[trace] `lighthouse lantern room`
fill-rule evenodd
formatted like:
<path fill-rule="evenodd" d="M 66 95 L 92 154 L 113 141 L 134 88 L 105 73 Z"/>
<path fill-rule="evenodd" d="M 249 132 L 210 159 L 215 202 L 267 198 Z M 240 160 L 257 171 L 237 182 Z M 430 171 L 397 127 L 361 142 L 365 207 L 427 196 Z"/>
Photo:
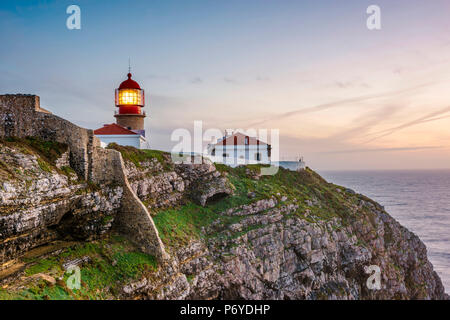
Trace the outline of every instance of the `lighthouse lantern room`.
<path fill-rule="evenodd" d="M 139 84 L 135 81 L 131 79 L 132 74 L 128 72 L 127 79 L 120 84 L 119 88 L 115 90 L 115 104 L 118 110 L 115 114 L 117 124 L 145 136 L 144 123 L 144 119 L 147 115 L 141 110 L 145 105 L 145 97 L 144 90 L 140 88 Z"/>

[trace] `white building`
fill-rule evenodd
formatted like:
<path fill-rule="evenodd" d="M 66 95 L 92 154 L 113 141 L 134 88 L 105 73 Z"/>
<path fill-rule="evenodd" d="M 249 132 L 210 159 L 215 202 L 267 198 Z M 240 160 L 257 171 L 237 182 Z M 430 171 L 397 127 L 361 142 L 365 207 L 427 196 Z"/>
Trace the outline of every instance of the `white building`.
<path fill-rule="evenodd" d="M 208 156 L 213 162 L 226 164 L 232 166 L 251 164 L 270 164 L 271 152 L 271 145 L 261 141 L 253 137 L 248 136 L 239 132 L 237 132 L 219 139 L 215 144 L 208 144 Z"/>
<path fill-rule="evenodd" d="M 107 124 L 93 132 L 101 141 L 102 147 L 106 147 L 109 143 L 116 143 L 125 146 L 131 146 L 140 149 L 148 149 L 148 144 L 145 135 L 145 131 L 144 122 L 146 115 L 143 109 L 145 106 L 145 98 L 144 91 L 137 82 L 131 79 L 132 74 L 128 72 L 127 79 L 120 84 L 119 88 L 115 90 L 115 104 L 118 109 L 115 113 L 116 124 Z"/>
<path fill-rule="evenodd" d="M 120 145 L 126 146 L 130 146 L 134 147 L 138 149 L 146 149 L 148 146 L 146 139 L 140 134 L 114 123 L 112 124 L 107 124 L 100 128 L 94 131 L 95 136 L 101 140 L 101 146 L 106 147 L 110 143 L 116 143 Z"/>

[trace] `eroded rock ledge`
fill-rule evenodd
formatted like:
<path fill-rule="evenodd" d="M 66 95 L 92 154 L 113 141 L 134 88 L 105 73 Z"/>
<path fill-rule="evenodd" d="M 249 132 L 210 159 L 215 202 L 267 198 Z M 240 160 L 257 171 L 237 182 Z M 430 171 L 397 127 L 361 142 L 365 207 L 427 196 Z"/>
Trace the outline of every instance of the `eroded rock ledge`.
<path fill-rule="evenodd" d="M 116 238 L 113 226 L 123 189 L 112 185 L 90 186 L 77 180 L 73 172 L 54 168 L 50 170 L 38 162 L 39 156 L 25 153 L 3 144 L 1 151 L 2 159 L 16 169 L 15 178 L 3 184 L 0 194 L 3 203 L 0 228 L 2 232 L 2 254 L 4 258 L 17 255 L 17 249 L 28 252 L 30 243 L 34 243 L 31 264 L 23 260 L 15 272 L 0 274 L 0 284 L 8 289 L 0 289 L 0 297 L 40 298 L 49 292 L 64 292 L 67 298 L 82 298 L 86 297 L 132 299 L 447 299 L 442 284 L 427 258 L 426 249 L 420 239 L 389 216 L 380 205 L 363 196 L 326 182 L 311 170 L 292 172 L 281 169 L 276 176 L 261 177 L 253 173 L 258 167 L 232 169 L 205 162 L 199 165 L 174 165 L 167 154 L 151 152 L 134 161 L 124 153 L 126 174 L 132 188 L 152 214 L 169 257 L 156 264 L 152 257 L 139 253 L 140 247 Z M 87 283 L 96 283 L 103 278 L 98 286 L 75 292 L 68 289 L 61 280 L 68 265 L 78 263 L 86 271 Z M 378 265 L 381 270 L 382 290 L 369 290 L 366 285 L 368 276 L 363 269 L 370 265 Z M 221 185 L 214 192 L 225 193 L 225 197 L 203 202 L 192 193 L 210 194 L 208 183 Z M 70 242 L 59 244 L 61 234 L 71 235 Z M 23 287 L 34 287 L 32 294 Z M 2 174 L 10 174 L 3 167 Z M 96 280 L 88 280 L 92 273 Z M 45 243 L 53 245 L 39 247 Z"/>
<path fill-rule="evenodd" d="M 368 198 L 327 182 L 309 169 L 299 173 L 283 170 L 275 177 L 260 177 L 244 168 L 233 169 L 221 167 L 222 175 L 237 186 L 231 199 L 238 199 L 244 204 L 236 205 L 231 201 L 208 205 L 204 210 L 177 201 L 171 202 L 175 207 L 155 211 L 155 221 L 172 258 L 169 264 L 151 277 L 127 284 L 123 290 L 123 298 L 162 299 L 447 299 L 442 283 L 427 258 L 426 247 L 417 236 L 403 227 L 384 211 L 383 207 Z M 189 229 L 187 238 L 180 240 L 164 227 L 168 217 L 175 218 L 193 214 L 194 210 L 204 212 L 204 220 L 212 220 L 204 225 L 195 237 Z M 382 290 L 369 290 L 366 285 L 369 274 L 365 274 L 365 267 L 376 264 L 381 270 Z M 159 184 L 187 185 L 183 175 L 173 172 L 162 175 Z M 152 195 L 137 192 L 143 199 Z M 174 223 L 169 231 L 181 226 Z M 198 219 L 203 219 L 200 212 Z"/>
<path fill-rule="evenodd" d="M 227 179 L 219 173 L 213 163 L 207 159 L 202 159 L 200 164 L 192 163 L 176 164 L 171 161 L 170 154 L 156 151 L 140 151 L 130 147 L 125 147 L 111 144 L 110 148 L 120 151 L 125 159 L 125 172 L 133 190 L 149 209 L 156 209 L 172 207 L 185 203 L 187 201 L 192 200 L 204 207 L 208 201 L 214 201 L 232 194 L 232 186 Z"/>
<path fill-rule="evenodd" d="M 194 241 L 176 251 L 172 267 L 157 275 L 157 281 L 150 282 L 146 279 L 124 286 L 124 296 L 154 299 L 339 299 L 445 299 L 445 295 L 441 281 L 426 258 L 426 248 L 415 235 L 403 228 L 393 219 L 378 209 L 373 210 L 375 225 L 364 218 L 345 228 L 337 218 L 321 224 L 312 223 L 291 214 L 297 211 L 297 205 L 285 205 L 262 212 L 267 206 L 271 206 L 272 200 L 259 202 L 261 211 L 235 211 L 246 217 L 239 222 L 228 226 L 214 225 L 207 229 L 207 235 L 218 232 L 221 236 L 205 241 Z M 363 268 L 373 264 L 380 266 L 382 273 L 382 289 L 377 291 L 368 290 L 365 283 L 368 277 Z M 384 240 L 387 232 L 393 232 L 388 241 Z M 361 205 L 374 209 L 371 205 L 361 201 Z M 249 231 L 237 237 L 244 229 Z M 361 241 L 367 241 L 365 246 Z"/>

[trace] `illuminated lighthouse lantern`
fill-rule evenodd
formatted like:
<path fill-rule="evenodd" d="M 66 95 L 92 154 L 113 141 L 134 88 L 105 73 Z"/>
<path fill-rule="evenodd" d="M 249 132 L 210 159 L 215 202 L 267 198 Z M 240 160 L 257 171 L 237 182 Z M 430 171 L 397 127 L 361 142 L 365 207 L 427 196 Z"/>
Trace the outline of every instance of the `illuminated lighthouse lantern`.
<path fill-rule="evenodd" d="M 118 110 L 115 115 L 117 124 L 135 132 L 145 137 L 144 122 L 146 115 L 142 110 L 145 105 L 145 97 L 144 90 L 140 88 L 139 84 L 135 81 L 131 79 L 132 74 L 128 72 L 127 79 L 120 84 L 119 88 L 115 90 L 115 104 Z"/>
<path fill-rule="evenodd" d="M 141 149 L 147 148 L 148 144 L 145 137 L 144 121 L 146 114 L 142 109 L 145 105 L 145 98 L 144 91 L 136 81 L 132 80 L 132 74 L 128 72 L 127 79 L 120 84 L 119 88 L 115 90 L 115 106 L 119 109 L 115 111 L 116 123 L 104 125 L 101 129 L 94 130 L 94 134 L 101 140 L 102 147 L 106 147 L 109 143 L 115 143 L 126 146 L 132 146 Z"/>

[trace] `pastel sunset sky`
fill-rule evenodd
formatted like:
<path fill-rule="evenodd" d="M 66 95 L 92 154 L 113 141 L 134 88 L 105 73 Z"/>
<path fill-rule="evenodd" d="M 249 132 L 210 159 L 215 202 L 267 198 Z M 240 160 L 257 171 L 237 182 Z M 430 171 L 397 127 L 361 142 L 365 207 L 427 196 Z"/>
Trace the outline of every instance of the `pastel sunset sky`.
<path fill-rule="evenodd" d="M 450 2 L 446 0 L 352 0 L 276 1 L 254 0 L 201 1 L 197 0 L 107 1 L 73 1 L 0 1 L 0 93 L 30 93 L 40 95 L 42 107 L 81 126 L 94 129 L 114 121 L 114 90 L 126 77 L 130 57 L 134 79 L 145 89 L 148 103 L 146 126 L 152 149 L 170 150 L 175 143 L 170 141 L 171 132 L 178 127 L 192 130 L 194 120 L 202 120 L 204 128 L 253 128 L 280 129 L 281 155 L 285 157 L 303 156 L 312 169 L 425 169 L 450 168 Z M 382 30 L 371 31 L 366 28 L 366 8 L 373 3 L 381 7 Z M 66 8 L 73 3 L 81 7 L 82 30 L 67 30 L 66 25 Z"/>

